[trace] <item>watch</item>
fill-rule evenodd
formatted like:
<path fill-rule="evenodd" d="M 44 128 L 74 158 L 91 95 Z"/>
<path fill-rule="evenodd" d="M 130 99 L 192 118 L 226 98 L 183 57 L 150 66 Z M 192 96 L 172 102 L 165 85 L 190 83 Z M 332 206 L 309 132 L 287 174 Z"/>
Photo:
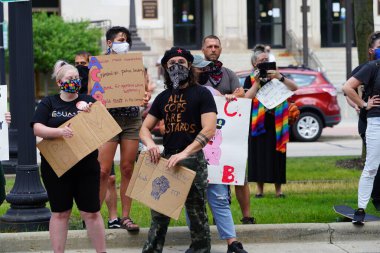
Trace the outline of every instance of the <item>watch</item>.
<path fill-rule="evenodd" d="M 366 103 L 368 102 L 364 102 L 362 108 L 367 109 L 368 104 Z"/>
<path fill-rule="evenodd" d="M 281 79 L 280 77 L 279 81 L 284 82 L 285 78 L 285 76 L 284 75 L 280 73 L 281 75 Z"/>

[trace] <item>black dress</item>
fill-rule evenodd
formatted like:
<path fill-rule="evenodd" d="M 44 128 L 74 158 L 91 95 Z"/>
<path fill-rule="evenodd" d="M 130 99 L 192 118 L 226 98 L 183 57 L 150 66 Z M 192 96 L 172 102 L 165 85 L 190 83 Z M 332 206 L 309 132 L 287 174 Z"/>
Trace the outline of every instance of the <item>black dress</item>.
<path fill-rule="evenodd" d="M 276 144 L 275 121 L 274 110 L 270 110 L 265 113 L 265 120 L 264 125 L 266 132 L 258 136 L 252 137 L 251 134 L 251 128 L 249 133 L 248 148 L 248 182 L 273 183 L 282 184 L 286 183 L 286 152 L 284 153 L 276 151 Z M 244 86 L 245 89 L 249 89 L 251 85 L 250 77 L 248 76 L 245 81 Z"/>

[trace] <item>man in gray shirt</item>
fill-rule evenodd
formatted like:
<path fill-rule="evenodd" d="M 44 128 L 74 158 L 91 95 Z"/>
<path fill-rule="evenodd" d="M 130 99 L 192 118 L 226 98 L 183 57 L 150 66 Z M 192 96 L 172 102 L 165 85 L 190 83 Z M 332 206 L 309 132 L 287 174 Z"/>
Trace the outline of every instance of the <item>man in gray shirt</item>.
<path fill-rule="evenodd" d="M 213 67 L 211 67 L 209 81 L 204 85 L 210 86 L 219 91 L 223 95 L 232 94 L 238 97 L 244 97 L 244 89 L 240 85 L 238 78 L 235 73 L 231 70 L 222 66 L 224 65 L 218 60 L 221 54 L 222 50 L 220 39 L 214 35 L 208 35 L 203 40 L 202 47 L 202 51 L 204 55 L 206 60 L 214 62 Z M 236 185 L 235 188 L 236 196 L 240 205 L 243 217 L 240 221 L 244 224 L 254 224 L 255 222 L 254 218 L 250 214 L 250 193 L 247 181 L 243 186 Z M 210 189 L 210 184 L 209 186 L 208 192 Z"/>

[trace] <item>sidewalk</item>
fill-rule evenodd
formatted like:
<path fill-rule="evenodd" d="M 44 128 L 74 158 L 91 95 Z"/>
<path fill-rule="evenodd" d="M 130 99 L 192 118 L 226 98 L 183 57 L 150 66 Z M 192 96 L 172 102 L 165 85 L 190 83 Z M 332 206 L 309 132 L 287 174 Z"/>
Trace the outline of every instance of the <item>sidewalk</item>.
<path fill-rule="evenodd" d="M 248 252 L 309 252 L 322 252 L 326 253 L 335 252 L 380 252 L 380 243 L 379 239 L 380 231 L 380 222 L 370 222 L 361 227 L 354 226 L 349 222 L 323 224 L 318 223 L 280 224 L 252 225 L 237 225 L 236 228 L 238 237 L 243 243 Z M 0 233 L 0 252 L 51 252 L 48 232 L 31 232 L 29 233 Z M 106 236 L 107 240 L 108 252 L 140 252 L 143 244 L 147 237 L 148 228 L 144 228 L 136 235 L 130 234 L 124 230 L 120 229 L 114 230 L 107 230 Z M 190 242 L 188 227 L 170 227 L 167 234 L 164 252 L 183 252 L 187 249 Z M 77 231 L 69 231 L 68 240 L 66 246 L 67 252 L 93 252 L 86 234 L 84 230 Z M 212 252 L 226 252 L 226 246 L 224 241 L 218 239 L 215 225 L 211 226 L 212 238 Z"/>
<path fill-rule="evenodd" d="M 327 127 L 322 130 L 322 134 L 321 137 L 322 139 L 329 138 L 337 138 L 356 139 L 360 138 L 360 137 L 358 133 L 358 125 L 357 120 L 355 121 L 343 121 L 341 122 L 337 125 L 333 127 Z"/>

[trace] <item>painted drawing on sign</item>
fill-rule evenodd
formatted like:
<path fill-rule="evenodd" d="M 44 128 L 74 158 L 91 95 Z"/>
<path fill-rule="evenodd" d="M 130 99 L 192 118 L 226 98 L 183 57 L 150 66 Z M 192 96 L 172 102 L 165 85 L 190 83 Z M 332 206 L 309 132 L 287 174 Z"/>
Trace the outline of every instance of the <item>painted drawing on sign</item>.
<path fill-rule="evenodd" d="M 162 177 L 158 177 L 152 181 L 152 190 L 151 195 L 155 200 L 159 200 L 162 194 L 164 193 L 170 188 L 169 181 L 165 176 L 160 176 Z"/>
<path fill-rule="evenodd" d="M 220 147 L 223 141 L 222 131 L 221 129 L 225 124 L 225 120 L 223 119 L 218 119 L 217 122 L 217 128 L 215 134 L 210 140 L 204 148 L 204 152 L 206 160 L 207 160 L 210 165 L 219 165 L 222 152 L 221 147 Z"/>

